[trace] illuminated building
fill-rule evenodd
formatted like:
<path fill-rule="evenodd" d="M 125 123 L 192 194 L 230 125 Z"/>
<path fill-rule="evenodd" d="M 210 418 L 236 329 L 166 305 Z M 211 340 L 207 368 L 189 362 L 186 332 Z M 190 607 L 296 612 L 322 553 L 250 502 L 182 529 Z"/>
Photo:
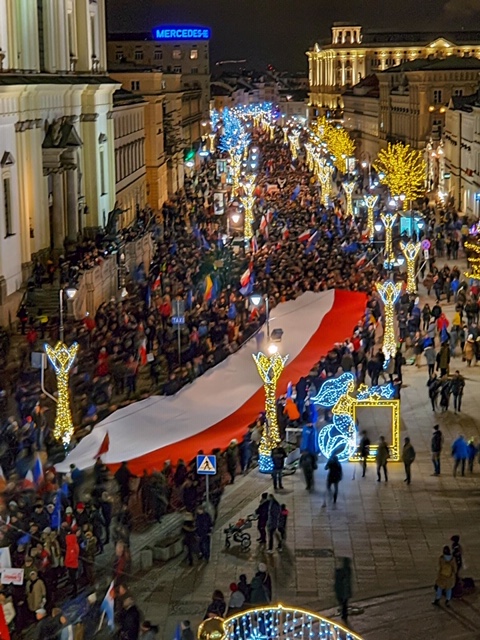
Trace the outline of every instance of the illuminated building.
<path fill-rule="evenodd" d="M 117 85 L 108 77 L 105 34 L 105 0 L 57 0 L 53 2 L 37 2 L 21 0 L 0 0 L 0 308 L 3 321 L 15 316 L 21 296 L 16 293 L 29 275 L 33 258 L 51 247 L 63 252 L 65 237 L 74 243 L 82 229 L 103 227 L 115 201 L 114 137 L 112 97 Z"/>
<path fill-rule="evenodd" d="M 372 30 L 363 30 L 361 25 L 345 22 L 333 23 L 331 38 L 315 46 L 307 52 L 309 68 L 310 103 L 317 112 L 335 111 L 339 105 L 343 107 L 342 93 L 370 74 L 377 73 L 408 62 L 435 57 L 443 58 L 452 55 L 463 57 L 480 57 L 480 33 L 467 31 L 451 32 L 376 32 Z"/>
<path fill-rule="evenodd" d="M 209 42 L 211 34 L 210 29 L 197 26 L 181 26 L 161 25 L 146 33 L 111 33 L 108 37 L 108 49 L 109 69 L 116 65 L 130 65 L 142 68 L 150 68 L 168 74 L 177 74 L 181 76 L 181 90 L 200 90 L 200 114 L 207 118 L 210 106 L 210 71 Z"/>

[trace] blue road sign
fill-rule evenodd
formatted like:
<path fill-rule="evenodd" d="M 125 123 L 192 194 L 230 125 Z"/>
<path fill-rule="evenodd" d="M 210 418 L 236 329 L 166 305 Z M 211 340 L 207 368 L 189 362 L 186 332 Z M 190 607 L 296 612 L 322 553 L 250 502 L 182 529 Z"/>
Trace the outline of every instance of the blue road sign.
<path fill-rule="evenodd" d="M 197 474 L 204 475 L 215 475 L 217 471 L 216 459 L 215 455 L 197 455 Z"/>
<path fill-rule="evenodd" d="M 183 316 L 172 316 L 171 320 L 173 325 L 177 325 L 184 324 L 185 322 L 185 317 Z"/>

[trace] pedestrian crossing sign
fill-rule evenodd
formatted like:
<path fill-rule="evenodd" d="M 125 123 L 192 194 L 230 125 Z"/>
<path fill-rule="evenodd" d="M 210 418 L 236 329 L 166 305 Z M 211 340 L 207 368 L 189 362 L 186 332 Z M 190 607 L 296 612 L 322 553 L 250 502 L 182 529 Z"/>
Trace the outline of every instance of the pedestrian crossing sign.
<path fill-rule="evenodd" d="M 214 455 L 197 455 L 197 474 L 204 475 L 215 475 L 217 471 L 216 456 Z"/>

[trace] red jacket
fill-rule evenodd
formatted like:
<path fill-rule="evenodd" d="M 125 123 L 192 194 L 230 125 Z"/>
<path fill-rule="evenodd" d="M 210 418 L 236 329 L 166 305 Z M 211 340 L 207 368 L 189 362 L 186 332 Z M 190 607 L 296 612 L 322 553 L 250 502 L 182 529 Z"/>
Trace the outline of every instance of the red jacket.
<path fill-rule="evenodd" d="M 78 569 L 79 563 L 79 554 L 80 550 L 79 548 L 78 539 L 76 535 L 71 533 L 66 536 L 66 549 L 64 565 L 67 568 Z"/>

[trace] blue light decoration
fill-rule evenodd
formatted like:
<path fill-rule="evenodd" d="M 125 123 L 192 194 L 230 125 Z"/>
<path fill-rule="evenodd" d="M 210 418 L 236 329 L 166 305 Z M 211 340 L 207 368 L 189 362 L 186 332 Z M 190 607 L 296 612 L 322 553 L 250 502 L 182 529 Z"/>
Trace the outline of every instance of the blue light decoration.
<path fill-rule="evenodd" d="M 222 151 L 232 154 L 242 156 L 246 147 L 247 147 L 250 142 L 250 136 L 246 131 L 244 126 L 238 115 L 231 109 L 225 108 L 222 115 L 223 125 L 223 133 L 220 139 L 219 148 Z"/>
<path fill-rule="evenodd" d="M 356 384 L 355 377 L 351 372 L 345 372 L 337 378 L 326 380 L 319 390 L 316 396 L 312 398 L 312 402 L 323 407 L 332 409 L 332 422 L 324 426 L 321 430 L 318 437 L 320 451 L 328 460 L 333 454 L 337 455 L 340 461 L 346 461 L 353 456 L 357 448 L 357 429 L 354 418 L 355 407 L 364 404 L 371 407 L 376 400 L 393 398 L 395 391 L 392 384 L 378 385 L 370 388 L 365 385 L 360 386 L 355 397 L 354 393 Z"/>
<path fill-rule="evenodd" d="M 220 121 L 220 115 L 218 111 L 219 110 L 213 109 L 211 110 L 210 111 L 210 120 L 211 128 L 212 132 L 216 132 Z"/>
<path fill-rule="evenodd" d="M 153 30 L 153 36 L 155 40 L 171 41 L 204 40 L 209 40 L 211 36 L 211 32 L 210 28 L 196 26 L 176 25 L 178 26 L 167 25 L 158 27 Z"/>

